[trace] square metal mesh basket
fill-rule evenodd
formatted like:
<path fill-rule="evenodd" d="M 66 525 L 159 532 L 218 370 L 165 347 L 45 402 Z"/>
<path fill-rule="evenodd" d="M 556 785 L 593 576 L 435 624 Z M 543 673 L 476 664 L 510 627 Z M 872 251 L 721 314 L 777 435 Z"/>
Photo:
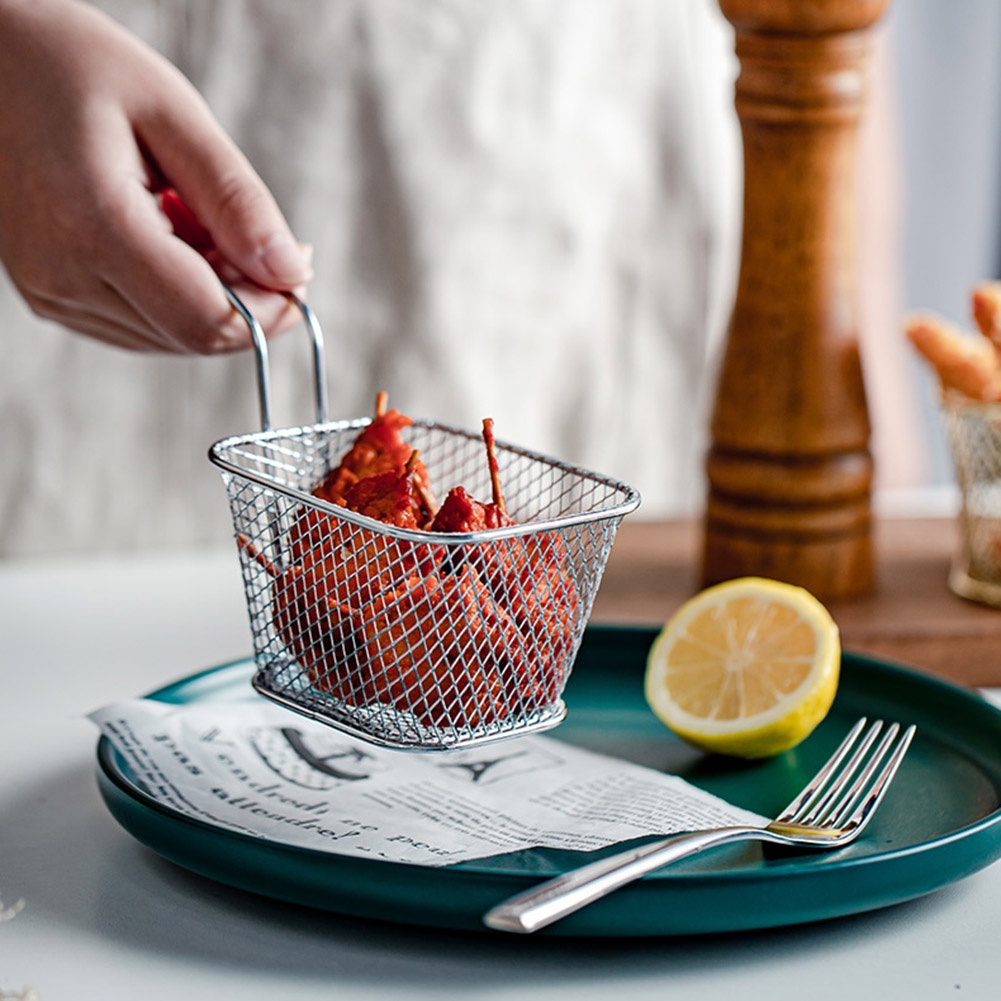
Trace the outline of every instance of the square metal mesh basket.
<path fill-rule="evenodd" d="M 241 563 L 257 665 L 254 686 L 262 694 L 284 706 L 375 743 L 397 748 L 439 750 L 461 747 L 552 728 L 566 715 L 563 693 L 618 526 L 640 502 L 639 494 L 620 482 L 499 441 L 495 454 L 512 527 L 457 534 L 397 528 L 326 502 L 310 493 L 348 450 L 368 418 L 270 431 L 265 380 L 261 379 L 263 432 L 228 438 L 213 445 L 208 456 L 220 469 L 228 494 Z M 436 422 L 417 420 L 404 433 L 439 490 L 461 484 L 471 497 L 490 497 L 492 485 L 480 435 Z M 262 336 L 258 345 L 259 373 L 266 370 Z"/>

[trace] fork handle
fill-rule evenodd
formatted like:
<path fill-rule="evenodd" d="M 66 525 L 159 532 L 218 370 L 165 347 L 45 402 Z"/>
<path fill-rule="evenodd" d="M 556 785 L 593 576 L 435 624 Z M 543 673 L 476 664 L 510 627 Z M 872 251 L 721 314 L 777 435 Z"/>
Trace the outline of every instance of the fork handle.
<path fill-rule="evenodd" d="M 496 930 L 531 934 L 663 866 L 720 845 L 748 840 L 778 841 L 765 827 L 734 826 L 677 835 L 603 858 L 544 882 L 495 906 L 483 916 L 483 923 Z"/>

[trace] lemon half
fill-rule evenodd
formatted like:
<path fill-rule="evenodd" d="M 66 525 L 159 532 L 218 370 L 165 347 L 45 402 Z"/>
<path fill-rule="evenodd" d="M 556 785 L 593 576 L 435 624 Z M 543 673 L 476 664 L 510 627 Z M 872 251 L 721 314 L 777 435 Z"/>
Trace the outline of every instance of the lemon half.
<path fill-rule="evenodd" d="M 644 691 L 649 705 L 660 720 L 685 741 L 704 750 L 747 758 L 760 758 L 784 751 L 803 741 L 828 713 L 837 691 L 841 653 L 838 627 L 823 604 L 805 588 L 757 577 L 745 577 L 707 588 L 683 604 L 665 625 L 648 652 Z"/>

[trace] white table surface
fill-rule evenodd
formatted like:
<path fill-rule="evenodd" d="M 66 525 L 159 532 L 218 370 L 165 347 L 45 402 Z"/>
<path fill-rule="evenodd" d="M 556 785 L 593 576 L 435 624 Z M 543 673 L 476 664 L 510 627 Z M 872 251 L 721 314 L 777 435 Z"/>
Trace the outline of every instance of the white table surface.
<path fill-rule="evenodd" d="M 204 999 L 466 999 L 690 999 L 721 1001 L 808 997 L 816 999 L 995 999 L 1001 996 L 1001 865 L 992 867 L 921 900 L 866 915 L 784 930 L 660 941 L 571 941 L 462 935 L 346 918 L 277 903 L 212 883 L 162 860 L 121 830 L 104 806 L 94 782 L 96 730 L 84 715 L 105 703 L 133 696 L 198 670 L 250 654 L 250 637 L 235 554 L 230 550 L 215 553 L 0 563 L 0 626 L 4 659 L 0 671 L 0 901 L 17 915 L 0 923 L 0 998 L 36 997 L 42 1001 L 200 1001 Z"/>

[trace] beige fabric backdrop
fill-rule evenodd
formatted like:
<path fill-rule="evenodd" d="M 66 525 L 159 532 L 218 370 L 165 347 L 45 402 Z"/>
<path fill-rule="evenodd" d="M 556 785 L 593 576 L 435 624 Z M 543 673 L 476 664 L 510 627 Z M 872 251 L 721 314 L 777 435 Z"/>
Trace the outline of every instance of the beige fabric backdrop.
<path fill-rule="evenodd" d="M 685 510 L 701 498 L 702 400 L 709 345 L 723 322 L 736 251 L 738 133 L 732 111 L 733 39 L 711 0 L 514 0 L 497 5 L 470 0 L 102 0 L 100 5 L 166 54 L 190 77 L 275 191 L 299 238 L 314 244 L 317 276 L 309 296 L 327 335 L 333 416 L 365 415 L 380 387 L 406 412 L 477 426 L 483 415 L 495 417 L 498 436 L 619 476 L 643 490 L 645 513 Z M 228 542 L 229 526 L 222 485 L 205 449 L 220 436 L 256 429 L 258 419 L 252 359 L 137 358 L 89 342 L 32 318 L 5 281 L 0 287 L 0 413 L 5 431 L 0 460 L 0 555 Z M 276 424 L 310 422 L 307 342 L 294 331 L 272 350 Z"/>
<path fill-rule="evenodd" d="M 98 0 L 100 5 L 172 59 L 191 78 L 275 192 L 300 238 L 314 244 L 317 276 L 309 296 L 327 334 L 332 416 L 365 415 L 380 387 L 406 412 L 476 426 L 484 415 L 494 416 L 499 436 L 620 477 L 643 491 L 642 516 L 691 513 L 703 500 L 702 460 L 712 365 L 731 300 L 739 243 L 739 131 L 731 102 L 735 71 L 732 34 L 713 0 L 421 0 Z M 252 357 L 202 359 L 136 357 L 93 344 L 32 317 L 0 274 L 0 556 L 228 543 L 231 531 L 222 485 L 205 452 L 214 439 L 258 427 Z M 867 344 L 879 474 L 884 486 L 921 475 L 905 432 L 913 405 L 901 376 L 895 260 L 892 109 L 884 92 L 866 139 L 863 326 L 876 332 Z M 272 347 L 275 422 L 291 424 L 311 421 L 306 338 L 294 331 Z"/>

